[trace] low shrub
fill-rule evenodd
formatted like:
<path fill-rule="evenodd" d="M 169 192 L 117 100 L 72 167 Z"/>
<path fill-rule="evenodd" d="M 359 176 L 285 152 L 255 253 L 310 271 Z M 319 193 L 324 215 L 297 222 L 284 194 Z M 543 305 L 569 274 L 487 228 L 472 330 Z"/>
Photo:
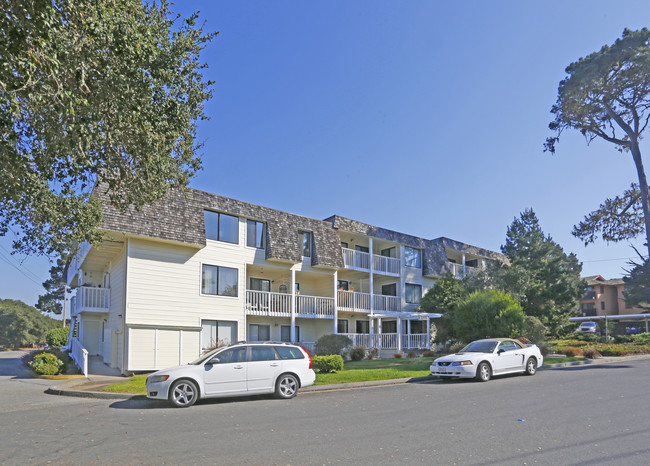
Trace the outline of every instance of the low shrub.
<path fill-rule="evenodd" d="M 344 335 L 332 334 L 322 335 L 315 343 L 314 349 L 315 355 L 341 355 L 345 348 L 352 345 L 352 340 Z"/>
<path fill-rule="evenodd" d="M 355 346 L 349 353 L 350 359 L 353 361 L 360 361 L 364 359 L 366 355 L 366 348 L 362 346 Z"/>
<path fill-rule="evenodd" d="M 65 372 L 66 368 L 66 363 L 50 352 L 42 352 L 34 355 L 27 363 L 27 365 L 40 375 L 57 375 Z"/>
<path fill-rule="evenodd" d="M 68 340 L 69 332 L 69 327 L 58 327 L 49 331 L 46 336 L 46 340 L 48 345 L 53 348 L 59 348 L 66 345 Z"/>
<path fill-rule="evenodd" d="M 313 368 L 318 372 L 323 373 L 327 373 L 339 371 L 343 369 L 344 365 L 343 358 L 339 355 L 326 355 L 322 356 L 314 356 L 312 359 Z"/>
<path fill-rule="evenodd" d="M 431 351 L 426 351 L 422 353 L 423 358 L 424 357 L 433 357 L 435 356 L 435 352 Z"/>
<path fill-rule="evenodd" d="M 370 348 L 367 353 L 367 357 L 369 360 L 373 360 L 378 358 L 379 352 L 378 348 L 372 347 L 374 348 Z"/>
<path fill-rule="evenodd" d="M 588 348 L 583 351 L 584 358 L 585 357 L 591 359 L 595 359 L 602 358 L 602 355 L 594 348 Z"/>
<path fill-rule="evenodd" d="M 650 344 L 650 333 L 646 332 L 644 333 L 633 335 L 631 336 L 632 340 L 635 344 Z"/>
<path fill-rule="evenodd" d="M 395 353 L 393 354 L 394 358 L 399 359 L 401 359 L 403 357 L 402 353 Z"/>
<path fill-rule="evenodd" d="M 568 347 L 564 348 L 563 353 L 568 357 L 582 357 L 584 353 L 583 354 L 583 349 L 576 347 Z"/>
<path fill-rule="evenodd" d="M 413 351 L 409 351 L 407 354 L 407 358 L 408 358 L 412 359 L 417 357 L 416 353 Z"/>
<path fill-rule="evenodd" d="M 542 355 L 545 356 L 552 353 L 554 349 L 553 350 L 553 346 L 548 343 L 539 343 L 541 344 L 537 345 Z"/>
<path fill-rule="evenodd" d="M 634 341 L 631 335 L 614 335 L 613 338 L 614 343 L 631 343 Z"/>

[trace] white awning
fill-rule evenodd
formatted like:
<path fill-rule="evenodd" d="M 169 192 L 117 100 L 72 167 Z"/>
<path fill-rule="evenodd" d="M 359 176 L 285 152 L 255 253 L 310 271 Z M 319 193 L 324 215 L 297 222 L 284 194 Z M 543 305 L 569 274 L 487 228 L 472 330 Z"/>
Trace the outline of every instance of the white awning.
<path fill-rule="evenodd" d="M 589 321 L 602 320 L 645 320 L 650 319 L 650 313 L 646 313 L 644 314 L 638 314 L 616 315 L 590 316 L 586 317 L 571 317 L 569 320 L 573 322 Z"/>
<path fill-rule="evenodd" d="M 434 313 L 410 312 L 403 311 L 405 312 L 376 312 L 368 316 L 371 318 L 397 318 L 411 320 L 424 320 L 442 317 L 442 314 Z"/>

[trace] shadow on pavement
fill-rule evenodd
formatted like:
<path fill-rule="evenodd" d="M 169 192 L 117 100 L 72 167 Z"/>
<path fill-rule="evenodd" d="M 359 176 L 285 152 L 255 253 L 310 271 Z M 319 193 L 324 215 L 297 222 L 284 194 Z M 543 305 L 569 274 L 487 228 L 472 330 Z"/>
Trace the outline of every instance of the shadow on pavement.
<path fill-rule="evenodd" d="M 578 371 L 598 369 L 628 369 L 633 367 L 629 365 L 613 364 L 601 364 L 603 365 L 595 364 L 590 364 L 588 365 L 582 365 L 554 368 L 555 371 Z"/>
<path fill-rule="evenodd" d="M 126 400 L 115 401 L 109 405 L 110 408 L 119 409 L 183 409 L 174 407 L 168 402 L 164 400 L 155 400 L 146 398 L 144 395 L 138 395 Z M 272 395 L 256 395 L 254 396 L 203 399 L 196 402 L 195 406 L 207 405 L 224 404 L 239 403 L 248 402 L 256 400 L 268 400 L 282 402 L 286 402 L 287 400 L 274 399 Z"/>

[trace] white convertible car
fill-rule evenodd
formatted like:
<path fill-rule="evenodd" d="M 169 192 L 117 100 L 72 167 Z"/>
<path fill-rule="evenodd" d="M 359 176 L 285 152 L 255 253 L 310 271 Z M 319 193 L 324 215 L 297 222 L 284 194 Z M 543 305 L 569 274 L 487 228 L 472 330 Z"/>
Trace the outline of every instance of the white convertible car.
<path fill-rule="evenodd" d="M 487 382 L 493 376 L 522 372 L 528 375 L 534 375 L 543 362 L 543 357 L 538 347 L 532 344 L 526 345 L 515 339 L 495 338 L 474 341 L 465 347 L 458 353 L 437 358 L 430 367 L 431 374 L 445 379 L 452 378 L 475 378 L 480 381 Z"/>

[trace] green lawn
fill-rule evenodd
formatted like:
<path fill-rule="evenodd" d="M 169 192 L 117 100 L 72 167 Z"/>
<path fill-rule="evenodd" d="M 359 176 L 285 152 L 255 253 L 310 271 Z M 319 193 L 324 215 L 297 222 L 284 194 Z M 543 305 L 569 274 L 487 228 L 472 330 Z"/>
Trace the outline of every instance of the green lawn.
<path fill-rule="evenodd" d="M 346 362 L 343 370 L 337 373 L 325 374 L 317 373 L 315 385 L 321 385 L 368 381 L 420 377 L 430 375 L 429 366 L 434 358 L 397 359 L 389 359 L 367 360 L 355 362 L 351 361 Z M 103 391 L 146 395 L 146 376 L 135 376 L 125 382 L 106 387 Z M 586 359 L 581 357 L 553 357 L 544 359 L 544 364 L 549 364 L 578 361 Z"/>

